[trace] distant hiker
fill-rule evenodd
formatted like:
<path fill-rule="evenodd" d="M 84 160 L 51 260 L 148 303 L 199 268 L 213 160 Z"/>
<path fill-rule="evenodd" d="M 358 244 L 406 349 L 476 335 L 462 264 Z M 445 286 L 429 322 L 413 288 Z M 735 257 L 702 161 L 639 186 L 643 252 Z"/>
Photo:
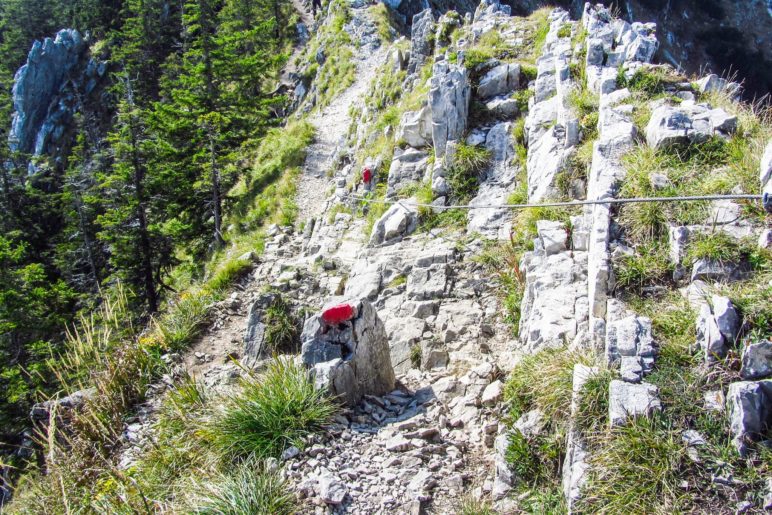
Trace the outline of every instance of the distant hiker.
<path fill-rule="evenodd" d="M 316 17 L 317 8 L 321 9 L 321 0 L 312 0 L 312 8 L 313 16 Z"/>
<path fill-rule="evenodd" d="M 371 190 L 372 176 L 372 172 L 370 168 L 366 166 L 363 170 L 362 177 L 364 188 L 365 191 L 369 191 Z"/>

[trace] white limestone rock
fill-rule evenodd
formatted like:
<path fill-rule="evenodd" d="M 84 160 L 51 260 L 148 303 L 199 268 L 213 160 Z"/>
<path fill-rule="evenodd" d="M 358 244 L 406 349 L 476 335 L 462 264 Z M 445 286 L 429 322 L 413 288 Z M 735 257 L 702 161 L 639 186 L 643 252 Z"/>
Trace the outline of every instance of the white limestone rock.
<path fill-rule="evenodd" d="M 494 67 L 481 78 L 477 89 L 477 93 L 480 98 L 485 99 L 495 96 L 510 93 L 518 88 L 520 80 L 520 65 L 515 63 L 506 63 Z"/>
<path fill-rule="evenodd" d="M 427 105 L 416 111 L 411 111 L 405 112 L 402 116 L 397 136 L 397 140 L 403 140 L 412 147 L 417 148 L 422 148 L 428 146 L 432 140 L 431 138 L 432 122 L 430 109 Z"/>
<path fill-rule="evenodd" d="M 612 427 L 625 424 L 631 417 L 648 416 L 657 411 L 661 410 L 661 404 L 658 395 L 658 390 L 656 386 L 648 383 L 633 384 L 619 380 L 612 380 L 609 387 L 609 422 Z"/>

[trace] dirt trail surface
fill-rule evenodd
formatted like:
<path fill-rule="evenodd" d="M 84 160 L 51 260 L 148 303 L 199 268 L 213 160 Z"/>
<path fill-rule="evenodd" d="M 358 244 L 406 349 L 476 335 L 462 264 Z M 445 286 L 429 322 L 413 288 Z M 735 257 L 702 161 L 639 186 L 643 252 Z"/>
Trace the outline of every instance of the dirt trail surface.
<path fill-rule="evenodd" d="M 332 184 L 328 176 L 337 153 L 344 144 L 348 129 L 351 123 L 350 109 L 358 105 L 362 100 L 376 74 L 377 69 L 383 61 L 386 51 L 382 48 L 358 61 L 354 83 L 327 106 L 320 111 L 316 111 L 309 119 L 316 131 L 315 143 L 308 147 L 306 161 L 303 167 L 303 174 L 298 185 L 297 201 L 299 209 L 298 221 L 306 221 L 312 217 L 318 217 L 324 210 L 329 190 Z"/>

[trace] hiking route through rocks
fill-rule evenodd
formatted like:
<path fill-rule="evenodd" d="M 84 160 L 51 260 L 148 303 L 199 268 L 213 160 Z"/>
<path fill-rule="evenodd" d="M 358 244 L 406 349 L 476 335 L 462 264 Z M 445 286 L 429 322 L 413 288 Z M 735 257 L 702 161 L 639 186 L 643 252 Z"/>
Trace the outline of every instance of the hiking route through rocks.
<path fill-rule="evenodd" d="M 343 144 L 351 123 L 350 108 L 359 105 L 376 74 L 377 69 L 383 61 L 386 54 L 386 48 L 382 47 L 357 62 L 354 83 L 322 110 L 314 112 L 308 120 L 314 128 L 316 133 L 314 143 L 308 147 L 306 159 L 297 189 L 298 220 L 307 222 L 311 218 L 317 218 L 325 209 L 328 193 L 331 183 L 328 174 L 337 152 Z"/>

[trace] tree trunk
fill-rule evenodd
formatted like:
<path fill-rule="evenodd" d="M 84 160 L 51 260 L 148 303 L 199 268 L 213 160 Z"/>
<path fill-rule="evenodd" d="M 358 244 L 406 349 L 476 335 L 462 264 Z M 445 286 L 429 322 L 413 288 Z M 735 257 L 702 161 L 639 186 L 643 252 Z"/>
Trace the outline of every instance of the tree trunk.
<path fill-rule="evenodd" d="M 221 247 L 224 243 L 221 226 L 222 222 L 221 217 L 220 179 L 217 163 L 217 159 L 214 133 L 212 128 L 210 128 L 209 141 L 210 139 L 210 156 L 211 176 L 212 196 L 214 219 L 214 243 L 217 248 Z"/>

